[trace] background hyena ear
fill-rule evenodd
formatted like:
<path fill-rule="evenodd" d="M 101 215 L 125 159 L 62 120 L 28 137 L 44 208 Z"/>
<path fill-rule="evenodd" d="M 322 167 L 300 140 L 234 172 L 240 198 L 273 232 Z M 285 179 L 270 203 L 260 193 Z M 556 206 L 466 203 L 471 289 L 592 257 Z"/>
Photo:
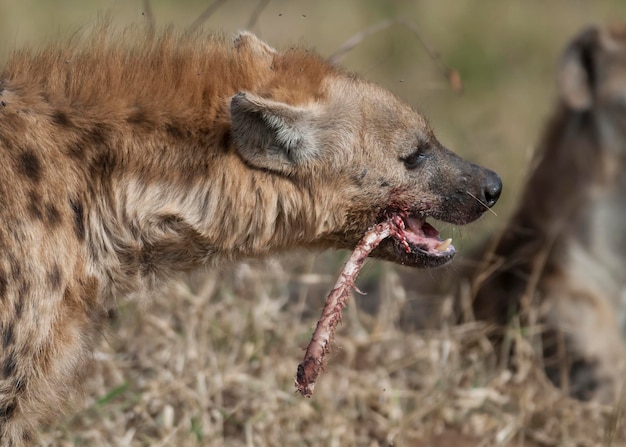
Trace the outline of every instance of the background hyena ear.
<path fill-rule="evenodd" d="M 313 123 L 314 113 L 311 108 L 298 107 L 260 97 L 250 93 L 241 92 L 231 98 L 231 129 L 233 140 L 241 156 L 249 163 L 260 168 L 288 173 L 297 165 L 303 164 L 316 158 L 319 150 Z"/>
<path fill-rule="evenodd" d="M 571 41 L 562 55 L 558 72 L 558 82 L 562 99 L 568 106 L 575 110 L 582 111 L 589 109 L 592 106 L 597 79 L 596 74 L 595 57 L 599 47 L 599 31 L 596 27 L 586 29 Z"/>

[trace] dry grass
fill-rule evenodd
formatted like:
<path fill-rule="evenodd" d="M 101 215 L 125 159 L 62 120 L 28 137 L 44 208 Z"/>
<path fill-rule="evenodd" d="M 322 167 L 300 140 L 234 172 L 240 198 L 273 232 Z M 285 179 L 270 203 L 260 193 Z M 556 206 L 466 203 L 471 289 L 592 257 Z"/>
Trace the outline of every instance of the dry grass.
<path fill-rule="evenodd" d="M 313 259 L 312 255 L 225 267 L 222 272 L 206 272 L 162 291 L 161 295 L 124 303 L 97 352 L 83 409 L 47 430 L 41 438 L 48 446 L 431 446 L 446 447 L 512 445 L 573 446 L 626 445 L 621 406 L 614 408 L 572 401 L 548 384 L 533 354 L 537 329 L 511 326 L 509 339 L 519 354 L 514 372 L 500 368 L 485 336 L 486 328 L 470 319 L 462 325 L 450 325 L 446 318 L 428 323 L 429 331 L 409 332 L 400 330 L 399 320 L 406 320 L 410 301 L 393 267 L 370 261 L 362 279 L 376 285 L 377 306 L 370 296 L 351 300 L 336 340 L 337 346 L 311 400 L 296 395 L 293 380 L 325 296 L 342 261 L 332 252 Z M 496 217 L 489 216 L 477 225 L 453 236 L 470 244 L 505 220 L 524 174 L 524 169 L 554 96 L 553 80 L 555 60 L 566 39 L 590 21 L 611 21 L 626 13 L 626 4 L 621 0 L 593 2 L 502 0 L 440 0 L 436 2 L 352 0 L 304 2 L 270 1 L 256 17 L 252 1 L 228 0 L 209 19 L 208 26 L 231 32 L 252 22 L 261 36 L 279 47 L 303 40 L 325 55 L 333 54 L 348 37 L 384 20 L 401 17 L 419 25 L 420 32 L 462 77 L 465 94 L 454 94 L 410 31 L 392 28 L 367 38 L 344 59 L 345 65 L 370 77 L 428 113 L 442 141 L 458 152 L 501 173 L 506 186 Z M 0 48 L 4 53 L 27 42 L 40 42 L 58 34 L 65 35 L 94 20 L 98 9 L 111 9 L 121 23 L 141 21 L 141 2 L 97 0 L 29 0 L 0 2 Z M 152 13 L 158 25 L 171 20 L 188 26 L 210 5 L 208 1 L 152 0 Z"/>
<path fill-rule="evenodd" d="M 579 446 L 622 445 L 626 440 L 623 427 L 616 428 L 617 409 L 569 400 L 547 383 L 532 356 L 530 331 L 511 330 L 520 355 L 515 372 L 499 369 L 483 327 L 475 321 L 452 327 L 443 322 L 441 331 L 417 334 L 399 331 L 397 323 L 406 300 L 394 269 L 384 268 L 379 278 L 385 310 L 374 315 L 359 309 L 352 300 L 336 341 L 336 348 L 311 400 L 297 395 L 292 381 L 324 297 L 309 291 L 330 286 L 334 278 L 310 273 L 307 256 L 302 260 L 289 259 L 290 271 L 285 271 L 277 260 L 239 265 L 228 273 L 208 272 L 192 281 L 179 283 L 158 298 L 125 306 L 111 325 L 111 333 L 98 349 L 96 367 L 90 379 L 86 409 L 44 434 L 45 445 L 110 446 L 300 446 L 510 445 Z"/>

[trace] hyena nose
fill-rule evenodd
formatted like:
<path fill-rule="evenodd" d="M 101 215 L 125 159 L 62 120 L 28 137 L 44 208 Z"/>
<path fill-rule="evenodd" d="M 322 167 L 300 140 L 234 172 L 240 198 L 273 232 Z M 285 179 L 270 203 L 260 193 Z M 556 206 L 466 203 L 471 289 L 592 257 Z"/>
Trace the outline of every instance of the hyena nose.
<path fill-rule="evenodd" d="M 502 190 L 502 182 L 498 174 L 492 171 L 488 171 L 486 179 L 483 186 L 484 201 L 486 205 L 490 208 L 495 205 L 499 198 Z"/>

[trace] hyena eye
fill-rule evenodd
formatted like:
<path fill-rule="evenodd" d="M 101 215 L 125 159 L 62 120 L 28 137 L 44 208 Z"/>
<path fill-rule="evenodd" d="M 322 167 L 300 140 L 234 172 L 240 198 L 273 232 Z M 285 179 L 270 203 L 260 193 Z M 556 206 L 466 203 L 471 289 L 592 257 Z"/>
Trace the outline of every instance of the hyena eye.
<path fill-rule="evenodd" d="M 425 158 L 424 152 L 418 150 L 405 157 L 401 158 L 404 163 L 406 168 L 411 170 L 417 168 Z"/>

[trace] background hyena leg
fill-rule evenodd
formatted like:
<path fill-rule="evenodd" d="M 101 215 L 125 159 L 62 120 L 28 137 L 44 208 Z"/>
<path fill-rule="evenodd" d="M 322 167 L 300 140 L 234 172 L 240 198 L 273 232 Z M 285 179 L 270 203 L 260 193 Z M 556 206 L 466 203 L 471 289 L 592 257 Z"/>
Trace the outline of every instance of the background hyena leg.
<path fill-rule="evenodd" d="M 543 346 L 555 355 L 553 360 L 565 360 L 565 364 L 554 364 L 546 368 L 548 375 L 558 385 L 564 385 L 563 378 L 568 381 L 567 387 L 570 395 L 585 400 L 592 399 L 611 404 L 619 397 L 625 363 L 625 357 L 621 338 L 613 306 L 605 297 L 586 289 L 571 279 L 557 282 L 548 286 L 542 308 L 546 324 L 550 346 Z"/>
<path fill-rule="evenodd" d="M 96 280 L 82 279 L 66 285 L 54 270 L 46 280 L 55 284 L 46 290 L 47 295 L 34 293 L 22 283 L 21 294 L 16 289 L 15 300 L 7 306 L 0 305 L 4 313 L 0 335 L 2 346 L 0 353 L 0 445 L 18 446 L 31 444 L 35 441 L 36 431 L 41 424 L 56 416 L 80 394 L 82 378 L 92 354 L 93 345 L 101 332 L 105 314 L 104 308 L 92 302 L 97 286 Z M 11 319 L 6 318 L 11 313 Z"/>

